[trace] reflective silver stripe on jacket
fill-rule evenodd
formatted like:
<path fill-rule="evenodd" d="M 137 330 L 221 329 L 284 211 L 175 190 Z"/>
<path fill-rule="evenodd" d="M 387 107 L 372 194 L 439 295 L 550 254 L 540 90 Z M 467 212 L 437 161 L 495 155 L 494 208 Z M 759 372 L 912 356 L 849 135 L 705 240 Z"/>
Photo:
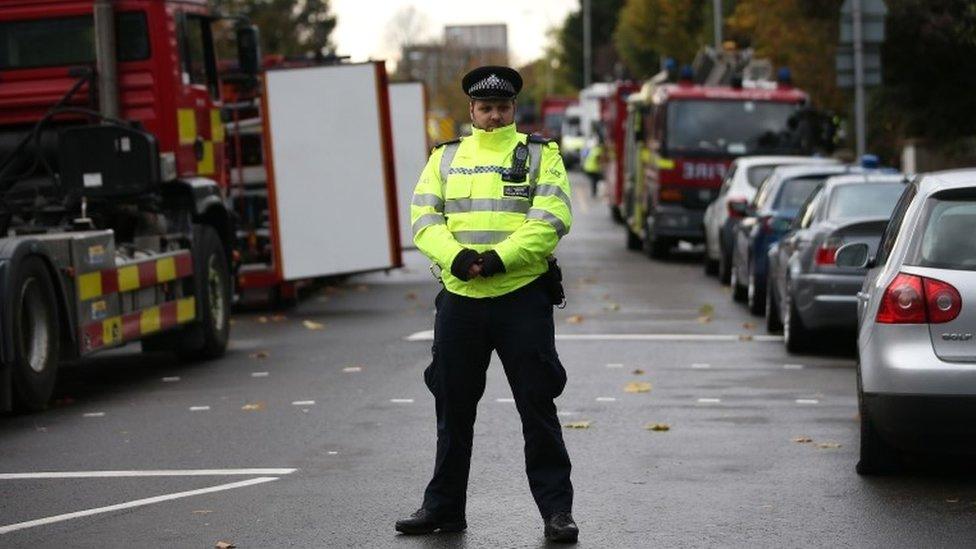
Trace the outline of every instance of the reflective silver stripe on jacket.
<path fill-rule="evenodd" d="M 533 208 L 527 213 L 527 219 L 535 219 L 544 221 L 550 224 L 556 231 L 558 236 L 562 237 L 568 232 L 565 223 L 553 214 L 545 210 Z"/>
<path fill-rule="evenodd" d="M 455 231 L 453 234 L 456 241 L 462 244 L 497 244 L 505 240 L 508 236 L 512 234 L 511 231 Z"/>
<path fill-rule="evenodd" d="M 458 150 L 460 145 L 459 142 L 444 144 L 444 151 L 442 155 L 439 167 L 442 196 L 445 194 L 445 188 L 451 165 Z"/>
<path fill-rule="evenodd" d="M 415 237 L 422 229 L 432 225 L 446 224 L 445 217 L 439 213 L 429 213 L 421 216 L 412 224 L 412 231 Z"/>
<path fill-rule="evenodd" d="M 445 203 L 445 213 L 449 214 L 456 213 L 479 212 L 502 212 L 527 213 L 531 206 L 530 201 L 522 199 L 452 199 Z"/>
<path fill-rule="evenodd" d="M 538 181 L 541 167 L 541 157 L 543 144 L 530 142 L 528 144 L 530 160 L 530 166 L 529 183 L 533 188 Z"/>
<path fill-rule="evenodd" d="M 571 213 L 572 209 L 571 199 L 561 187 L 555 184 L 541 184 L 536 187 L 535 196 L 558 196 L 565 204 Z"/>
<path fill-rule="evenodd" d="M 412 205 L 420 207 L 430 206 L 435 208 L 439 212 L 443 212 L 444 206 L 444 200 L 439 196 L 432 193 L 419 193 L 413 195 Z"/>

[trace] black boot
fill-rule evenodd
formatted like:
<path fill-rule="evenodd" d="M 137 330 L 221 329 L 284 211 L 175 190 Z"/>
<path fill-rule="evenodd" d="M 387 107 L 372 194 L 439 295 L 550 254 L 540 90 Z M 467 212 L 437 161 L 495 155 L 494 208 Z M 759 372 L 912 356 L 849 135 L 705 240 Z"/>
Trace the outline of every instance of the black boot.
<path fill-rule="evenodd" d="M 545 536 L 548 540 L 556 542 L 575 543 L 577 541 L 579 530 L 570 513 L 566 512 L 555 512 L 545 521 Z"/>
<path fill-rule="evenodd" d="M 406 534 L 428 534 L 436 531 L 445 532 L 459 532 L 466 529 L 466 522 L 464 518 L 452 517 L 444 517 L 438 516 L 423 508 L 421 508 L 414 513 L 408 518 L 396 521 L 395 529 L 400 532 Z"/>

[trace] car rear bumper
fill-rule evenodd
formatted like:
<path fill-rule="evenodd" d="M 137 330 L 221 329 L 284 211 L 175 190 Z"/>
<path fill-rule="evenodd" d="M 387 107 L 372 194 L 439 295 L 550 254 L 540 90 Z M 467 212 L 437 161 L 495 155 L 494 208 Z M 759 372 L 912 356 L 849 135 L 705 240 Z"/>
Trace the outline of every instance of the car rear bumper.
<path fill-rule="evenodd" d="M 704 238 L 703 228 L 704 210 L 694 210 L 678 206 L 658 206 L 649 221 L 654 234 L 660 237 L 681 239 L 700 243 Z"/>
<path fill-rule="evenodd" d="M 864 275 L 834 274 L 816 274 L 802 274 L 795 277 L 793 282 L 794 300 L 804 326 L 813 329 L 825 329 L 830 328 L 854 330 L 857 326 L 857 294 L 861 289 L 864 279 Z"/>
<path fill-rule="evenodd" d="M 863 402 L 869 418 L 885 440 L 902 448 L 949 451 L 971 451 L 976 448 L 976 396 L 928 395 L 910 395 L 875 393 L 864 393 Z"/>
<path fill-rule="evenodd" d="M 862 328 L 858 343 L 862 388 L 865 393 L 881 393 L 897 395 L 916 395 L 976 397 L 976 362 L 949 362 L 941 359 L 934 353 L 928 324 L 876 324 L 873 319 L 868 319 L 872 324 Z"/>

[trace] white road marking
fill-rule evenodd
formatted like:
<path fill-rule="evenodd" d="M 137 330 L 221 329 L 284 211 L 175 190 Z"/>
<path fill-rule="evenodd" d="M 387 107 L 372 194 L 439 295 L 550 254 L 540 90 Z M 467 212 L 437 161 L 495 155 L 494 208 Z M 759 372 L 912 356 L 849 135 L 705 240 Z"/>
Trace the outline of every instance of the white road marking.
<path fill-rule="evenodd" d="M 818 404 L 820 400 L 816 399 L 796 399 L 795 402 L 802 405 L 807 404 Z"/>
<path fill-rule="evenodd" d="M 711 365 L 706 363 L 693 363 L 691 366 L 692 369 L 707 369 L 711 368 Z"/>
<path fill-rule="evenodd" d="M 336 451 L 328 451 L 327 454 L 330 455 L 338 455 L 338 452 Z"/>
<path fill-rule="evenodd" d="M 596 400 L 598 402 L 615 402 L 617 399 L 614 397 L 597 397 Z"/>
<path fill-rule="evenodd" d="M 105 417 L 105 412 L 92 412 L 90 413 L 85 413 L 84 412 L 83 417 L 90 418 L 96 418 Z"/>
<path fill-rule="evenodd" d="M 210 406 L 192 406 L 188 409 L 193 412 L 200 411 L 208 411 L 211 409 Z"/>
<path fill-rule="evenodd" d="M 666 341 L 691 342 L 782 342 L 782 336 L 776 335 L 749 335 L 749 340 L 743 340 L 741 334 L 674 334 L 653 333 L 649 334 L 556 334 L 554 339 L 564 341 Z M 410 335 L 403 339 L 407 341 L 433 341 L 433 330 L 425 330 Z"/>
<path fill-rule="evenodd" d="M 315 405 L 317 401 L 313 400 L 302 400 L 298 401 L 293 401 L 291 404 L 295 406 L 308 406 Z"/>
<path fill-rule="evenodd" d="M 70 479 L 87 478 L 124 478 L 157 477 L 208 476 L 238 476 L 261 475 L 288 475 L 298 470 L 294 468 L 244 468 L 240 469 L 199 469 L 177 470 L 120 470 L 44 472 L 22 473 L 0 473 L 0 480 Z"/>
<path fill-rule="evenodd" d="M 112 505 L 52 516 L 23 522 L 0 526 L 0 535 L 16 531 L 49 524 L 105 513 L 149 505 L 194 496 L 245 487 L 275 481 L 279 477 L 260 477 L 238 482 L 219 485 L 206 488 L 175 493 L 140 499 Z"/>
<path fill-rule="evenodd" d="M 172 376 L 168 377 L 164 377 L 162 378 L 162 382 L 172 383 L 173 382 L 177 382 L 181 380 L 182 379 L 178 376 Z"/>
<path fill-rule="evenodd" d="M 352 366 L 354 367 L 347 367 L 343 368 L 343 372 L 346 373 L 353 373 L 360 372 L 362 371 L 362 367 L 356 366 Z"/>
<path fill-rule="evenodd" d="M 804 369 L 804 366 L 800 364 L 784 364 L 782 369 L 789 370 L 800 370 Z"/>
<path fill-rule="evenodd" d="M 260 378 L 269 377 L 269 372 L 252 372 L 250 377 L 256 378 Z"/>
<path fill-rule="evenodd" d="M 513 403 L 515 402 L 514 398 L 496 398 L 495 401 L 499 403 Z"/>
<path fill-rule="evenodd" d="M 392 403 L 413 403 L 415 399 L 399 398 L 394 398 L 389 400 Z"/>
<path fill-rule="evenodd" d="M 718 403 L 722 402 L 720 398 L 698 398 L 696 402 L 703 404 Z"/>
<path fill-rule="evenodd" d="M 617 363 L 610 363 L 605 365 L 606 368 L 614 369 L 623 368 L 623 364 Z"/>

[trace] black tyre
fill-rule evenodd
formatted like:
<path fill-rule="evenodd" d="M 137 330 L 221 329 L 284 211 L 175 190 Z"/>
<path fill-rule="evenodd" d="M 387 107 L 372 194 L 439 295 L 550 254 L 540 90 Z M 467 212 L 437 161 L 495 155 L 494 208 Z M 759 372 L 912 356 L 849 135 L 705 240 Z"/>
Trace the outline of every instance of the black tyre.
<path fill-rule="evenodd" d="M 731 281 L 731 270 L 732 262 L 731 255 L 723 250 L 720 250 L 718 266 L 718 277 L 721 284 L 728 285 Z"/>
<path fill-rule="evenodd" d="M 747 303 L 750 313 L 756 316 L 760 316 L 764 315 L 765 311 L 766 294 L 765 287 L 758 284 L 755 274 L 753 269 L 750 269 L 747 287 Z"/>
<path fill-rule="evenodd" d="M 628 224 L 625 229 L 627 234 L 626 239 L 626 249 L 633 251 L 637 251 L 641 250 L 642 242 L 638 235 L 635 234 Z"/>
<path fill-rule="evenodd" d="M 193 258 L 195 282 L 195 294 L 201 316 L 181 334 L 178 353 L 183 359 L 195 360 L 216 358 L 223 355 L 228 344 L 230 327 L 231 289 L 230 271 L 222 242 L 214 228 L 206 225 L 195 225 L 194 230 Z"/>
<path fill-rule="evenodd" d="M 778 333 L 783 330 L 783 325 L 780 316 L 779 304 L 777 303 L 772 289 L 772 285 L 767 282 L 766 289 L 765 312 L 766 328 L 769 333 Z"/>
<path fill-rule="evenodd" d="M 860 475 L 880 475 L 896 473 L 902 468 L 901 452 L 882 438 L 875 427 L 865 406 L 863 391 L 861 387 L 860 372 L 858 372 L 858 399 L 860 426 L 859 460 L 854 469 Z"/>
<path fill-rule="evenodd" d="M 12 288 L 14 292 L 12 322 L 14 349 L 14 361 L 12 365 L 13 396 L 15 409 L 27 412 L 39 411 L 45 409 L 52 395 L 56 379 L 60 352 L 60 324 L 58 320 L 58 308 L 52 279 L 43 260 L 38 257 L 30 256 L 15 266 Z"/>
<path fill-rule="evenodd" d="M 730 286 L 732 290 L 731 294 L 734 301 L 742 303 L 746 300 L 747 292 L 747 287 L 739 280 L 738 273 L 738 269 L 733 265 L 730 270 Z"/>
<path fill-rule="evenodd" d="M 783 335 L 786 348 L 790 353 L 800 353 L 808 350 L 812 336 L 810 332 L 804 325 L 791 299 L 787 308 L 786 306 L 786 316 L 783 320 Z"/>
<path fill-rule="evenodd" d="M 620 208 L 616 205 L 611 205 L 610 208 L 611 217 L 615 222 L 620 223 L 624 223 L 624 219 L 621 212 Z"/>
<path fill-rule="evenodd" d="M 708 257 L 706 252 L 703 262 L 703 267 L 705 275 L 710 276 L 716 276 L 719 272 L 720 261 L 712 259 Z"/>

